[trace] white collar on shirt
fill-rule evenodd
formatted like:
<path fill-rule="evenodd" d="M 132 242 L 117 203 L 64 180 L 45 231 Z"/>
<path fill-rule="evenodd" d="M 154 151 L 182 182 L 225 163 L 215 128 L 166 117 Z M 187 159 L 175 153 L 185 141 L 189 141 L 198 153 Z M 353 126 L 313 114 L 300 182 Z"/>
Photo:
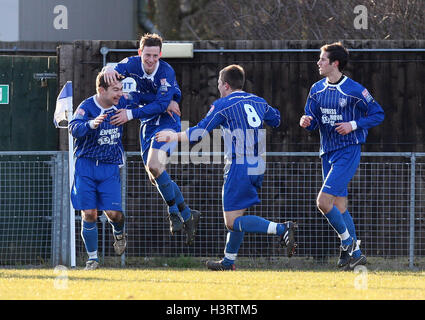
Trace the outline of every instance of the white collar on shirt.
<path fill-rule="evenodd" d="M 343 79 L 339 82 L 335 84 L 329 83 L 328 79 L 326 77 L 325 86 L 337 87 L 341 87 L 339 86 L 341 85 L 347 80 L 347 76 L 343 75 Z"/>
<path fill-rule="evenodd" d="M 160 62 L 158 61 L 156 66 L 154 70 L 151 74 L 147 74 L 145 71 L 143 64 L 143 62 L 141 59 L 141 65 L 143 73 L 142 79 L 146 78 L 147 79 L 153 81 L 154 81 L 154 77 L 159 67 Z"/>
<path fill-rule="evenodd" d="M 114 105 L 109 106 L 111 107 L 105 108 L 104 108 L 98 103 L 96 95 L 93 95 L 93 100 L 98 108 L 101 110 L 101 114 L 102 114 L 106 111 L 112 109 L 117 110 L 116 106 Z"/>

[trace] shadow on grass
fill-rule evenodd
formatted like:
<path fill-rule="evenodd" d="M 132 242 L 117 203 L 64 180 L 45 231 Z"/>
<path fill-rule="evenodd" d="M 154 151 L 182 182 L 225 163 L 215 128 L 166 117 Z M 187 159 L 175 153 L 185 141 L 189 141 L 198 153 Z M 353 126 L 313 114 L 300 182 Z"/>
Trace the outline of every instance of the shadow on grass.
<path fill-rule="evenodd" d="M 245 257 L 239 257 L 236 261 L 236 266 L 237 270 L 244 270 L 301 271 L 340 271 L 341 269 L 337 268 L 336 264 L 338 256 L 319 259 L 304 257 L 294 257 L 290 258 L 284 257 L 257 257 L 253 258 Z M 125 268 L 166 268 L 189 269 L 195 269 L 206 270 L 205 263 L 208 260 L 218 260 L 222 257 L 202 257 L 181 256 L 177 257 L 149 257 L 139 258 L 129 257 L 125 259 Z M 366 266 L 369 271 L 421 271 L 425 270 L 425 258 L 421 259 L 417 258 L 413 270 L 409 266 L 409 262 L 408 258 L 394 258 L 368 257 L 368 262 Z M 110 258 L 103 261 L 104 267 L 121 267 L 115 258 Z"/>
<path fill-rule="evenodd" d="M 236 261 L 236 269 L 247 271 L 251 270 L 274 271 L 341 271 L 336 267 L 337 257 L 325 257 L 320 259 L 309 257 L 297 257 L 295 256 L 291 258 L 283 257 L 239 257 Z M 122 265 L 121 257 L 106 257 L 100 261 L 101 268 L 107 268 L 118 269 L 123 268 L 170 269 L 182 269 L 207 270 L 204 263 L 208 260 L 218 260 L 222 257 L 200 257 L 184 256 L 183 255 L 176 257 L 126 257 L 124 265 Z M 408 258 L 395 258 L 367 257 L 368 261 L 366 266 L 369 271 L 408 271 L 413 272 L 417 271 L 422 272 L 425 270 L 425 258 L 416 258 L 413 270 L 409 266 L 409 262 Z M 44 264 L 45 265 L 9 266 L 2 266 L 0 269 L 7 269 L 11 268 L 16 269 L 51 269 L 52 265 Z M 76 270 L 85 268 L 85 257 L 78 257 Z"/>

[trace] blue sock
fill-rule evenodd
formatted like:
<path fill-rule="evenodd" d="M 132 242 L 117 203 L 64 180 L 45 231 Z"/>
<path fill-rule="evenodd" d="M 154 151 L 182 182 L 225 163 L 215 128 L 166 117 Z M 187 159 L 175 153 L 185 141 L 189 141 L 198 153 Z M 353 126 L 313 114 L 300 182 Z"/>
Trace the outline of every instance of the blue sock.
<path fill-rule="evenodd" d="M 261 217 L 253 215 L 249 215 L 245 216 L 241 216 L 239 217 L 234 220 L 233 229 L 235 231 L 253 233 L 260 233 L 267 234 L 268 229 L 269 225 L 271 222 Z"/>
<path fill-rule="evenodd" d="M 173 181 L 171 181 L 172 184 L 174 188 L 175 197 L 175 201 L 178 208 L 184 221 L 186 221 L 190 218 L 191 214 L 190 208 L 185 204 L 183 196 L 179 188 L 175 182 Z"/>
<path fill-rule="evenodd" d="M 121 235 L 123 233 L 124 229 L 125 222 L 124 221 L 124 217 L 123 215 L 122 221 L 118 222 L 113 222 L 112 220 L 108 219 L 108 221 L 111 225 L 113 230 L 113 234 L 116 235 Z"/>
<path fill-rule="evenodd" d="M 166 171 L 164 171 L 159 177 L 155 179 L 157 184 L 157 188 L 161 195 L 163 199 L 167 204 L 169 213 L 178 213 L 179 211 L 177 205 L 176 206 L 174 187 L 172 181 Z"/>
<path fill-rule="evenodd" d="M 340 212 L 336 206 L 334 206 L 325 216 L 330 224 L 338 234 L 338 235 L 341 239 L 343 245 L 347 245 L 352 243 L 352 239 L 345 223 L 341 213 Z"/>
<path fill-rule="evenodd" d="M 98 261 L 97 253 L 98 247 L 98 232 L 97 223 L 95 222 L 89 222 L 82 220 L 82 222 L 81 235 L 87 252 L 90 260 L 94 260 Z"/>
<path fill-rule="evenodd" d="M 223 264 L 225 265 L 229 265 L 234 264 L 235 261 L 241 244 L 243 240 L 244 234 L 244 232 L 228 231 L 224 253 L 225 255 L 223 259 Z"/>
<path fill-rule="evenodd" d="M 286 225 L 282 224 L 277 224 L 276 230 L 276 234 L 279 236 L 280 236 L 285 232 L 287 228 Z"/>
<path fill-rule="evenodd" d="M 346 210 L 342 215 L 343 218 L 349 232 L 352 237 L 354 238 L 355 242 L 357 242 L 357 240 L 354 222 L 348 210 Z M 355 257 L 355 258 L 361 255 L 362 253 L 360 249 L 353 251 L 353 257 Z"/>

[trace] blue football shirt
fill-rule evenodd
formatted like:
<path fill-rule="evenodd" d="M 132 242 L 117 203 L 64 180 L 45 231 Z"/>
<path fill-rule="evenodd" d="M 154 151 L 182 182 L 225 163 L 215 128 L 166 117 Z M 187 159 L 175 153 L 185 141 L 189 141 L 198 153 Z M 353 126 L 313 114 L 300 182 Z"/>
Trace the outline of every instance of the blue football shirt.
<path fill-rule="evenodd" d="M 194 143 L 199 141 L 207 134 L 217 127 L 221 128 L 224 144 L 225 158 L 229 163 L 233 159 L 245 159 L 251 157 L 259 157 L 265 150 L 265 133 L 263 129 L 265 123 L 272 127 L 276 127 L 280 125 L 280 112 L 276 109 L 270 106 L 264 99 L 253 94 L 242 91 L 236 91 L 225 97 L 217 100 L 212 104 L 208 113 L 196 126 L 187 129 L 187 133 L 190 142 Z"/>
<path fill-rule="evenodd" d="M 106 109 L 99 105 L 95 95 L 81 102 L 74 113 L 73 118 L 69 124 L 69 130 L 74 138 L 74 153 L 76 158 L 81 157 L 93 159 L 105 163 L 124 165 L 124 152 L 122 142 L 123 126 L 115 126 L 110 123 L 110 119 L 117 110 L 137 107 L 122 96 L 116 106 L 112 106 Z M 98 116 L 105 113 L 108 114 L 107 118 L 100 124 L 98 128 L 94 129 L 90 128 L 90 121 L 94 119 Z"/>
<path fill-rule="evenodd" d="M 178 102 L 181 100 L 181 91 L 177 83 L 174 69 L 166 62 L 160 59 L 155 69 L 151 74 L 147 74 L 144 70 L 142 60 L 140 56 L 134 56 L 123 59 L 116 65 L 115 70 L 123 76 L 133 78 L 136 82 L 136 88 L 137 92 L 132 93 L 135 98 L 140 102 L 141 106 L 132 110 L 132 117 L 140 120 L 141 124 L 158 125 L 175 124 L 175 122 L 180 122 L 180 117 L 174 114 L 172 118 L 166 111 L 171 100 Z M 142 112 L 143 109 L 148 109 L 149 111 Z"/>
<path fill-rule="evenodd" d="M 315 83 L 311 88 L 305 107 L 305 114 L 313 117 L 310 126 L 305 129 L 310 130 L 314 130 L 318 128 L 320 133 L 320 155 L 332 151 L 342 148 L 349 145 L 365 143 L 369 129 L 381 123 L 385 116 L 382 108 L 371 95 L 366 88 L 344 75 L 338 83 L 334 84 L 329 83 L 326 78 Z M 339 134 L 335 129 L 335 123 L 355 121 L 358 128 L 346 135 Z"/>

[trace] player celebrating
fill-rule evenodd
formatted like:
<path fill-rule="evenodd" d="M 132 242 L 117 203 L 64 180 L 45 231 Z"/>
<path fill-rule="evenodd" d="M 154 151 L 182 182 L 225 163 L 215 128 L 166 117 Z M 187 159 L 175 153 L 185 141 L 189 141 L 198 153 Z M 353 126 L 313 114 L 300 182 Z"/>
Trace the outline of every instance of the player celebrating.
<path fill-rule="evenodd" d="M 344 68 L 348 61 L 348 52 L 341 42 L 321 46 L 320 58 L 317 63 L 320 75 L 326 77 L 312 85 L 305 107 L 305 113 L 300 120 L 300 126 L 310 131 L 318 128 L 320 133 L 320 155 L 322 163 L 323 184 L 317 198 L 317 206 L 341 239 L 340 254 L 337 266 L 342 268 L 353 269 L 358 265 L 366 265 L 366 258 L 359 248 L 360 243 L 357 239 L 354 222 L 347 208 L 348 184 L 355 174 L 360 162 L 361 144 L 365 143 L 369 129 L 381 123 L 384 118 L 384 111 L 365 88 L 342 73 Z"/>
<path fill-rule="evenodd" d="M 139 55 L 127 58 L 122 61 L 113 69 L 105 68 L 105 78 L 108 82 L 113 81 L 121 77 L 131 77 L 136 81 L 138 94 L 137 99 L 147 105 L 131 110 L 119 110 L 111 119 L 111 124 L 121 125 L 134 118 L 140 119 L 141 124 L 140 137 L 141 153 L 150 181 L 155 185 L 168 207 L 171 235 L 184 229 L 186 236 L 186 244 L 189 245 L 193 242 L 201 213 L 195 210 L 191 210 L 185 203 L 182 193 L 176 183 L 171 179 L 166 170 L 165 159 L 170 156 L 176 145 L 171 145 L 166 149 L 161 147 L 165 144 L 154 140 L 155 133 L 165 129 L 171 129 L 177 131 L 181 131 L 180 113 L 177 102 L 181 99 L 181 92 L 177 83 L 174 70 L 168 63 L 160 59 L 162 47 L 162 38 L 155 34 L 145 34 L 140 41 Z"/>
<path fill-rule="evenodd" d="M 117 81 L 109 85 L 104 81 L 104 73 L 99 73 L 96 79 L 96 86 L 97 94 L 83 101 L 76 110 L 72 119 L 69 124 L 69 131 L 74 136 L 75 153 L 76 159 L 74 180 L 71 193 L 72 204 L 76 210 L 81 210 L 82 218 L 81 234 L 89 258 L 86 264 L 86 270 L 98 269 L 99 263 L 97 252 L 98 245 L 97 214 L 98 209 L 104 212 L 113 228 L 113 234 L 115 241 L 113 245 L 116 253 L 120 256 L 126 249 L 126 235 L 124 231 L 124 216 L 122 208 L 121 187 L 119 167 L 124 164 L 124 153 L 122 143 L 122 136 L 123 130 L 122 126 L 116 126 L 110 123 L 111 117 L 115 111 L 127 108 L 127 101 L 123 98 L 122 83 Z"/>
<path fill-rule="evenodd" d="M 287 253 L 290 258 L 293 254 L 296 246 L 294 234 L 296 224 L 292 222 L 276 223 L 254 215 L 244 215 L 247 208 L 260 203 L 257 191 L 261 186 L 265 169 L 265 163 L 261 156 L 262 147 L 261 135 L 264 134 L 263 122 L 275 128 L 280 125 L 280 114 L 278 110 L 269 106 L 265 100 L 253 94 L 242 91 L 245 79 L 244 69 L 238 65 L 230 65 L 220 71 L 218 82 L 218 87 L 221 97 L 213 103 L 206 117 L 195 126 L 184 132 L 160 132 L 156 134 L 157 141 L 188 141 L 195 144 L 216 127 L 221 126 L 225 145 L 225 164 L 224 182 L 222 196 L 225 225 L 228 231 L 223 260 L 217 261 L 207 261 L 206 265 L 211 270 L 235 270 L 235 260 L 245 232 L 251 233 L 276 234 L 280 237 L 282 245 L 287 247 Z"/>

